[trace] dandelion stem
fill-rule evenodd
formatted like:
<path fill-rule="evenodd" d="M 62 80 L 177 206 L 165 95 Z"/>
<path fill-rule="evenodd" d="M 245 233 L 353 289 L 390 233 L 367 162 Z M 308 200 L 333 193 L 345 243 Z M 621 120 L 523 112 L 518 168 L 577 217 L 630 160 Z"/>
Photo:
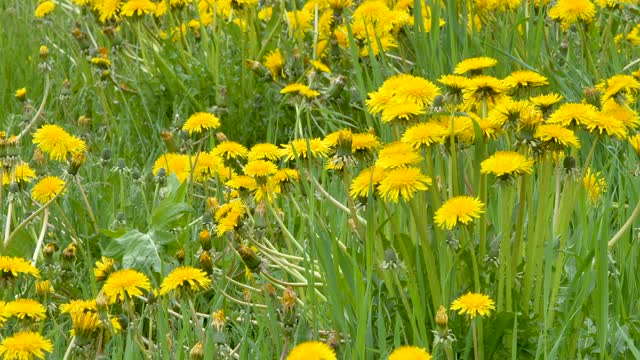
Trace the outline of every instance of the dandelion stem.
<path fill-rule="evenodd" d="M 46 105 L 51 85 L 51 84 L 48 72 L 45 72 L 45 87 L 42 101 L 36 113 L 26 126 L 15 139 L 17 144 L 25 134 L 26 135 L 29 131 L 37 122 L 37 121 L 41 116 L 44 110 L 45 105 Z"/>
<path fill-rule="evenodd" d="M 611 252 L 615 246 L 621 238 L 622 238 L 632 225 L 633 223 L 640 213 L 640 202 L 639 200 L 631 215 L 625 223 L 608 242 L 608 248 Z"/>
<path fill-rule="evenodd" d="M 74 335 L 71 340 L 64 355 L 63 360 L 69 360 L 73 349 L 75 346 L 76 339 Z"/>
<path fill-rule="evenodd" d="M 75 177 L 76 182 L 84 203 L 87 209 L 90 220 L 94 228 L 95 234 L 99 233 L 99 228 L 95 215 L 89 202 L 85 192 L 78 177 Z"/>
<path fill-rule="evenodd" d="M 5 249 L 7 245 L 17 234 L 23 228 L 43 211 L 59 197 L 63 193 L 66 188 L 66 183 L 62 190 L 46 203 L 20 223 L 7 238 L 5 238 L 4 245 Z"/>
<path fill-rule="evenodd" d="M 35 266 L 37 262 L 40 250 L 42 246 L 48 225 L 49 214 L 50 212 L 48 208 L 46 208 L 44 214 L 41 230 L 37 241 L 36 247 L 34 251 L 32 263 L 33 266 Z"/>

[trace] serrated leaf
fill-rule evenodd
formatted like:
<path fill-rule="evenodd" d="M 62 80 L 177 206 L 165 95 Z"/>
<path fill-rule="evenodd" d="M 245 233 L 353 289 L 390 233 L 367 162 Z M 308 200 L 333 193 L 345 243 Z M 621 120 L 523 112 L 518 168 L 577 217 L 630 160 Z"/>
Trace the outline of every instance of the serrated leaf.
<path fill-rule="evenodd" d="M 183 202 L 186 196 L 187 186 L 187 182 L 180 184 L 174 174 L 168 178 L 168 185 L 169 191 L 166 196 L 153 211 L 150 227 L 153 230 L 168 230 L 177 226 L 184 215 L 185 215 L 193 210 L 191 206 Z"/>
<path fill-rule="evenodd" d="M 158 273 L 162 272 L 162 257 L 169 251 L 174 249 L 177 243 L 175 236 L 169 232 L 160 230 L 153 230 L 147 233 L 142 233 L 136 229 L 133 229 L 121 236 L 112 240 L 105 250 L 105 255 L 121 260 L 123 268 L 133 268 L 141 270 L 148 269 Z"/>

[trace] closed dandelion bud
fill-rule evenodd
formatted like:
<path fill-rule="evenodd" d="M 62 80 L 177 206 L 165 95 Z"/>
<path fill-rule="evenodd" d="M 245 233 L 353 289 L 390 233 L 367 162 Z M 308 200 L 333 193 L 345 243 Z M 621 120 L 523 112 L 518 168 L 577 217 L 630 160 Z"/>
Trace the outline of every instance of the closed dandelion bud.
<path fill-rule="evenodd" d="M 274 297 L 276 297 L 276 290 L 274 286 L 270 283 L 267 283 L 265 287 L 266 292 L 269 296 Z"/>
<path fill-rule="evenodd" d="M 107 80 L 110 76 L 110 70 L 106 69 L 102 71 L 101 76 L 101 80 Z"/>
<path fill-rule="evenodd" d="M 334 330 L 330 330 L 327 335 L 327 337 L 326 344 L 335 350 L 336 349 L 338 348 L 339 342 L 338 334 Z"/>
<path fill-rule="evenodd" d="M 248 288 L 243 288 L 243 298 L 245 302 L 251 302 L 252 298 L 252 294 L 251 290 L 247 289 Z"/>
<path fill-rule="evenodd" d="M 293 289 L 292 287 L 287 287 L 287 288 L 283 290 L 282 298 L 281 299 L 281 303 L 285 312 L 292 312 L 295 308 L 297 300 L 297 295 Z"/>
<path fill-rule="evenodd" d="M 35 284 L 37 296 L 44 297 L 54 292 L 54 290 L 49 280 L 45 280 L 43 281 L 39 281 Z"/>
<path fill-rule="evenodd" d="M 250 60 L 246 60 L 244 64 L 248 68 L 252 71 L 257 75 L 263 78 L 268 79 L 266 78 L 271 78 L 271 75 L 269 69 L 259 62 L 258 61 Z"/>
<path fill-rule="evenodd" d="M 221 132 L 217 132 L 215 135 L 217 141 L 220 142 L 224 142 L 228 140 L 225 134 Z"/>
<path fill-rule="evenodd" d="M 71 262 L 71 261 L 75 260 L 77 253 L 77 248 L 75 244 L 74 243 L 70 243 L 63 251 L 63 259 Z"/>
<path fill-rule="evenodd" d="M 174 139 L 174 135 L 172 132 L 168 131 L 164 131 L 161 133 L 161 137 L 166 146 L 168 150 L 168 152 L 177 152 L 177 146 Z"/>
<path fill-rule="evenodd" d="M 117 163 L 116 167 L 117 171 L 121 172 L 126 170 L 127 169 L 126 162 L 123 158 L 119 158 L 117 162 Z"/>
<path fill-rule="evenodd" d="M 330 86 L 327 90 L 326 93 L 326 97 L 331 99 L 336 98 L 340 95 L 344 88 L 346 84 L 347 78 L 344 76 L 340 75 L 332 80 Z"/>
<path fill-rule="evenodd" d="M 100 291 L 96 297 L 96 304 L 98 309 L 101 310 L 106 310 L 108 307 L 110 302 L 108 296 L 103 292 L 105 291 L 101 290 Z"/>
<path fill-rule="evenodd" d="M 204 348 L 202 344 L 203 343 L 197 342 L 192 348 L 190 352 L 190 359 L 193 360 L 200 360 L 204 358 Z"/>
<path fill-rule="evenodd" d="M 212 315 L 212 324 L 214 328 L 218 331 L 222 331 L 226 322 L 226 317 L 223 309 L 219 309 L 221 310 L 215 311 Z"/>
<path fill-rule="evenodd" d="M 27 97 L 27 89 L 23 87 L 24 88 L 18 89 L 15 93 L 15 95 L 16 99 L 22 102 L 26 101 Z"/>
<path fill-rule="evenodd" d="M 199 234 L 199 238 L 200 244 L 202 248 L 205 252 L 211 249 L 211 235 L 209 231 L 205 229 L 203 229 Z"/>
<path fill-rule="evenodd" d="M 566 156 L 563 161 L 563 164 L 564 170 L 568 172 L 572 170 L 576 167 L 576 161 L 574 157 L 570 156 Z"/>
<path fill-rule="evenodd" d="M 175 257 L 178 261 L 178 262 L 182 264 L 184 262 L 185 256 L 185 249 L 183 246 L 181 249 L 176 252 Z"/>
<path fill-rule="evenodd" d="M 70 162 L 68 171 L 67 172 L 71 175 L 76 175 L 78 171 L 82 164 L 84 164 L 86 157 L 84 152 L 80 152 L 73 154 Z"/>
<path fill-rule="evenodd" d="M 34 162 L 39 166 L 43 166 L 45 164 L 46 160 L 41 150 L 37 148 L 34 151 L 33 158 Z"/>
<path fill-rule="evenodd" d="M 82 127 L 88 127 L 92 119 L 87 116 L 83 115 L 79 117 L 77 121 L 78 125 Z"/>
<path fill-rule="evenodd" d="M 134 168 L 131 173 L 131 176 L 133 180 L 137 180 L 140 179 L 141 175 L 140 171 L 136 168 Z"/>
<path fill-rule="evenodd" d="M 207 251 L 202 251 L 200 255 L 200 266 L 207 274 L 211 274 L 212 272 L 213 267 L 213 263 L 212 259 Z"/>
<path fill-rule="evenodd" d="M 600 108 L 601 104 L 600 101 L 601 95 L 599 91 L 594 87 L 589 87 L 585 88 L 584 93 L 585 101 L 589 104 L 593 105 L 599 108 Z"/>
<path fill-rule="evenodd" d="M 112 157 L 112 153 L 110 149 L 109 148 L 105 148 L 102 152 L 101 159 L 104 162 L 108 162 L 110 161 Z"/>
<path fill-rule="evenodd" d="M 261 263 L 261 261 L 250 247 L 244 245 L 240 245 L 237 250 L 242 260 L 247 267 L 251 272 L 259 272 Z"/>
<path fill-rule="evenodd" d="M 161 186 L 163 186 L 166 184 L 167 174 L 166 176 L 166 171 L 164 168 L 160 168 L 157 173 L 155 177 L 155 181 Z"/>
<path fill-rule="evenodd" d="M 72 93 L 71 90 L 71 83 L 68 79 L 64 79 L 62 85 L 62 87 L 60 91 L 60 98 L 63 99 L 68 99 L 70 98 Z"/>
<path fill-rule="evenodd" d="M 17 183 L 13 182 L 12 181 L 9 187 L 10 192 L 14 194 L 19 192 L 19 187 Z"/>
<path fill-rule="evenodd" d="M 173 334 L 169 332 L 170 333 L 167 333 L 165 337 L 167 345 L 168 351 L 170 353 L 174 352 L 173 351 L 173 343 L 172 338 Z"/>
<path fill-rule="evenodd" d="M 43 252 L 45 258 L 52 258 L 58 248 L 56 244 L 51 242 L 45 245 Z"/>
<path fill-rule="evenodd" d="M 436 323 L 440 328 L 445 329 L 447 328 L 448 321 L 448 317 L 446 308 L 445 307 L 441 305 L 438 310 L 436 316 Z"/>
<path fill-rule="evenodd" d="M 45 45 L 41 45 L 39 49 L 39 55 L 42 60 L 44 60 L 48 57 L 49 53 L 49 50 L 47 46 Z"/>
<path fill-rule="evenodd" d="M 432 105 L 432 111 L 435 112 L 443 112 L 446 110 L 444 102 L 444 97 L 441 95 L 437 95 L 434 99 Z"/>
<path fill-rule="evenodd" d="M 220 207 L 218 199 L 214 197 L 208 197 L 206 201 L 206 208 L 211 211 L 214 212 Z"/>

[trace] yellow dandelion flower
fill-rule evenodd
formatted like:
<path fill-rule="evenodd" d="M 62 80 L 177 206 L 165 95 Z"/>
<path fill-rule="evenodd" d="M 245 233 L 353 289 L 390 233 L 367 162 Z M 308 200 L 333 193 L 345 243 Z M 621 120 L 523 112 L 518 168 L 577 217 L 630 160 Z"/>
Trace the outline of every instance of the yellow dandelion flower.
<path fill-rule="evenodd" d="M 463 76 L 457 75 L 442 75 L 437 81 L 445 87 L 447 91 L 446 92 L 450 94 L 461 94 L 462 92 L 468 85 L 469 78 Z"/>
<path fill-rule="evenodd" d="M 507 88 L 503 81 L 494 77 L 485 75 L 478 75 L 469 80 L 466 87 L 463 91 L 464 99 L 472 104 L 478 103 L 482 101 L 487 101 L 487 103 L 492 105 L 500 101 L 504 98 Z"/>
<path fill-rule="evenodd" d="M 631 136 L 629 139 L 629 141 L 632 146 L 632 147 L 636 153 L 637 154 L 640 156 L 640 134 L 638 134 Z"/>
<path fill-rule="evenodd" d="M 291 93 L 292 94 L 298 94 L 307 98 L 313 98 L 319 96 L 320 94 L 318 91 L 311 89 L 307 86 L 303 84 L 297 83 L 293 83 L 295 84 L 290 84 L 281 89 L 280 93 L 283 94 Z"/>
<path fill-rule="evenodd" d="M 616 75 L 596 85 L 596 89 L 602 92 L 602 102 L 604 103 L 611 99 L 617 100 L 620 102 L 624 102 L 625 98 L 621 98 L 622 96 L 626 97 L 626 100 L 632 100 L 640 90 L 640 81 L 629 75 Z"/>
<path fill-rule="evenodd" d="M 316 71 L 321 72 L 327 73 L 331 73 L 331 71 L 329 67 L 321 62 L 316 60 L 314 60 L 310 62 L 310 63 Z"/>
<path fill-rule="evenodd" d="M 61 313 L 69 313 L 67 314 L 90 312 L 97 312 L 97 303 L 95 299 L 86 300 L 82 299 L 76 299 L 60 305 L 60 309 Z"/>
<path fill-rule="evenodd" d="M 410 102 L 422 106 L 429 106 L 433 101 L 436 96 L 440 95 L 440 89 L 430 81 L 420 77 L 409 75 L 404 75 L 399 78 L 402 79 L 402 85 L 394 90 L 394 98 L 395 98 L 402 102 Z"/>
<path fill-rule="evenodd" d="M 605 101 L 602 105 L 602 113 L 609 117 L 615 118 L 621 121 L 627 129 L 633 129 L 637 128 L 640 123 L 640 118 L 637 112 L 625 104 L 621 104 L 611 98 L 610 100 Z"/>
<path fill-rule="evenodd" d="M 544 124 L 537 127 L 534 138 L 538 139 L 544 143 L 551 143 L 552 147 L 557 149 L 564 148 L 568 146 L 572 146 L 575 148 L 580 148 L 580 144 L 578 139 L 573 130 L 571 130 L 555 124 Z"/>
<path fill-rule="evenodd" d="M 54 1 L 42 1 L 37 7 L 33 15 L 37 18 L 42 18 L 48 15 L 55 9 L 56 5 Z"/>
<path fill-rule="evenodd" d="M 549 10 L 548 14 L 550 18 L 560 22 L 563 30 L 567 30 L 572 25 L 580 21 L 586 23 L 590 23 L 595 16 L 596 12 L 595 6 L 590 0 L 560 0 Z"/>
<path fill-rule="evenodd" d="M 589 131 L 594 134 L 602 135 L 603 134 L 610 136 L 616 137 L 622 140 L 626 139 L 628 135 L 627 129 L 625 125 L 620 119 L 613 117 L 609 116 L 604 113 L 598 113 L 598 116 L 583 122 L 582 125 Z"/>
<path fill-rule="evenodd" d="M 274 80 L 278 76 L 284 76 L 282 71 L 285 63 L 285 60 L 280 50 L 281 49 L 276 49 L 268 53 L 264 58 L 264 64 L 271 73 Z"/>
<path fill-rule="evenodd" d="M 216 229 L 217 235 L 221 236 L 228 232 L 233 231 L 240 225 L 240 222 L 246 211 L 243 203 L 239 200 L 233 200 L 223 205 L 216 211 L 214 216 L 217 224 Z"/>
<path fill-rule="evenodd" d="M 536 96 L 529 99 L 534 105 L 543 110 L 549 108 L 554 105 L 558 103 L 563 99 L 562 95 L 554 93 L 547 94 Z"/>
<path fill-rule="evenodd" d="M 19 257 L 0 256 L 0 279 L 11 279 L 23 274 L 30 275 L 39 278 L 40 274 L 39 270 L 33 266 L 30 262 L 23 258 Z"/>
<path fill-rule="evenodd" d="M 247 148 L 240 144 L 236 142 L 230 141 L 224 141 L 217 145 L 211 152 L 213 155 L 218 156 L 226 160 L 240 158 L 246 158 L 249 152 Z"/>
<path fill-rule="evenodd" d="M 104 293 L 112 304 L 120 301 L 124 301 L 125 297 L 144 296 L 143 290 L 149 291 L 151 288 L 151 284 L 147 276 L 142 273 L 132 269 L 124 269 L 111 273 L 107 279 L 102 289 Z"/>
<path fill-rule="evenodd" d="M 106 257 L 107 256 L 102 256 L 101 259 L 95 262 L 95 266 L 93 270 L 96 281 L 98 282 L 106 280 L 111 273 L 114 269 L 114 259 Z"/>
<path fill-rule="evenodd" d="M 547 78 L 541 75 L 536 72 L 529 70 L 520 70 L 512 72 L 508 77 L 506 77 L 503 81 L 506 86 L 510 89 L 514 90 L 533 87 L 538 87 L 548 85 L 549 83 Z"/>
<path fill-rule="evenodd" d="M 431 356 L 425 349 L 415 346 L 402 346 L 395 349 L 389 356 L 388 360 L 431 360 Z"/>
<path fill-rule="evenodd" d="M 513 151 L 498 151 L 481 163 L 481 173 L 486 174 L 491 173 L 500 178 L 506 178 L 510 176 L 514 176 L 524 174 L 531 174 L 534 162 L 534 159 L 529 159 L 523 155 Z"/>
<path fill-rule="evenodd" d="M 388 201 L 398 202 L 400 195 L 405 201 L 409 201 L 417 191 L 424 191 L 428 189 L 428 186 L 432 184 L 432 180 L 427 176 L 422 174 L 420 169 L 415 167 L 400 167 L 384 171 L 383 179 L 380 182 L 377 189 L 382 198 Z"/>
<path fill-rule="evenodd" d="M 384 169 L 379 167 L 371 167 L 361 171 L 359 175 L 354 178 L 350 187 L 350 193 L 351 197 L 355 198 L 362 197 L 367 197 L 374 192 L 370 190 L 376 191 L 377 187 L 384 177 Z"/>
<path fill-rule="evenodd" d="M 598 109 L 594 106 L 589 104 L 575 103 L 566 103 L 562 105 L 552 113 L 547 121 L 549 123 L 555 123 L 565 127 L 574 124 L 582 124 L 597 121 L 598 113 Z"/>
<path fill-rule="evenodd" d="M 475 218 L 479 218 L 481 214 L 485 212 L 485 205 L 477 198 L 466 196 L 458 196 L 447 200 L 436 212 L 434 218 L 435 222 L 440 228 L 450 230 L 460 223 L 467 225 L 469 223 Z"/>
<path fill-rule="evenodd" d="M 313 14 L 310 12 L 302 10 L 292 11 L 287 12 L 287 18 L 290 26 L 289 29 L 289 34 L 297 37 L 301 37 L 308 31 L 312 29 L 312 24 Z"/>
<path fill-rule="evenodd" d="M 174 173 L 180 182 L 184 182 L 189 177 L 190 173 L 190 163 L 189 156 L 184 154 L 170 153 L 161 155 L 154 163 L 153 171 L 154 175 L 158 175 L 160 169 L 164 169 L 167 176 Z"/>
<path fill-rule="evenodd" d="M 42 179 L 36 184 L 32 190 L 31 194 L 33 199 L 38 202 L 44 204 L 51 200 L 63 191 L 64 191 L 66 185 L 65 181 L 55 176 L 49 176 Z"/>
<path fill-rule="evenodd" d="M 455 116 L 453 120 L 453 129 L 451 129 L 451 117 L 446 115 L 441 115 L 434 118 L 435 122 L 439 124 L 447 130 L 447 137 L 452 132 L 456 140 L 465 143 L 469 144 L 473 142 L 475 137 L 474 125 L 471 117 L 467 116 Z"/>
<path fill-rule="evenodd" d="M 274 192 L 278 192 L 282 190 L 282 188 L 299 180 L 299 172 L 294 169 L 285 168 L 279 170 L 270 178 L 270 182 Z"/>
<path fill-rule="evenodd" d="M 94 0 L 94 7 L 98 12 L 100 21 L 103 23 L 116 18 L 118 15 L 121 4 L 121 0 Z"/>
<path fill-rule="evenodd" d="M 14 167 L 10 173 L 4 171 L 2 178 L 2 185 L 9 185 L 13 179 L 14 182 L 18 184 L 25 183 L 30 183 L 32 179 L 36 178 L 35 170 L 31 169 L 28 163 L 21 162 Z"/>
<path fill-rule="evenodd" d="M 276 161 L 280 159 L 283 155 L 280 148 L 274 144 L 268 143 L 261 143 L 253 146 L 250 150 L 248 154 L 248 161 L 259 160 L 267 160 Z"/>
<path fill-rule="evenodd" d="M 56 125 L 44 125 L 35 132 L 33 138 L 33 143 L 37 145 L 38 149 L 48 154 L 52 159 L 61 161 L 66 159 L 68 155 L 72 155 L 84 151 L 86 148 L 86 143 L 80 139 L 67 133 L 64 129 Z"/>
<path fill-rule="evenodd" d="M 231 188 L 238 190 L 247 190 L 254 191 L 258 186 L 256 179 L 250 176 L 236 176 L 231 179 L 224 184 Z"/>
<path fill-rule="evenodd" d="M 467 314 L 470 319 L 474 319 L 477 315 L 484 316 L 488 316 L 491 310 L 495 310 L 494 301 L 489 296 L 479 293 L 472 293 L 470 292 L 453 301 L 451 306 L 451 310 L 458 311 L 459 314 Z"/>
<path fill-rule="evenodd" d="M 193 167 L 193 177 L 194 181 L 199 182 L 203 182 L 213 177 L 223 167 L 222 160 L 218 157 L 213 155 L 209 152 L 200 152 L 195 156 L 191 156 L 190 161 Z"/>
<path fill-rule="evenodd" d="M 494 66 L 497 64 L 497 60 L 489 57 L 478 57 L 466 59 L 462 61 L 457 64 L 454 70 L 454 74 L 461 75 L 467 73 L 471 73 L 471 75 L 476 75 L 483 70 Z"/>
<path fill-rule="evenodd" d="M 149 0 L 128 0 L 122 7 L 120 11 L 121 15 L 130 17 L 135 16 L 141 16 L 146 14 L 155 13 L 156 9 L 156 4 Z"/>
<path fill-rule="evenodd" d="M 26 87 L 24 87 L 17 90 L 16 90 L 14 95 L 18 100 L 22 101 L 26 100 L 27 95 L 27 91 Z"/>
<path fill-rule="evenodd" d="M 10 318 L 13 317 L 20 319 L 27 319 L 35 321 L 40 321 L 46 319 L 46 310 L 44 306 L 36 300 L 19 298 L 13 301 L 7 303 L 5 309 L 6 316 Z"/>
<path fill-rule="evenodd" d="M 600 172 L 593 172 L 589 167 L 583 178 L 583 184 L 588 196 L 591 203 L 595 203 L 599 198 L 602 193 L 606 192 L 607 183 L 605 179 Z"/>
<path fill-rule="evenodd" d="M 403 142 L 398 141 L 386 145 L 379 151 L 378 158 L 375 165 L 384 169 L 388 169 L 416 164 L 422 161 L 422 158 L 411 145 Z"/>
<path fill-rule="evenodd" d="M 433 102 L 434 98 L 440 94 L 439 88 L 429 81 L 423 78 L 406 74 L 400 74 L 388 78 L 377 91 L 368 94 L 369 98 L 366 102 L 368 111 L 374 115 L 384 110 L 390 106 L 395 106 L 399 104 L 411 103 L 417 105 L 417 107 L 424 108 L 428 106 Z"/>
<path fill-rule="evenodd" d="M 53 350 L 53 343 L 38 333 L 30 331 L 22 331 L 5 338 L 0 344 L 0 356 L 5 360 L 29 360 L 37 358 L 42 359 L 46 358 L 44 352 L 49 352 L 50 354 Z"/>
<path fill-rule="evenodd" d="M 102 321 L 99 315 L 95 312 L 71 312 L 72 326 L 72 336 L 91 337 L 95 335 L 100 328 Z"/>
<path fill-rule="evenodd" d="M 407 143 L 417 150 L 422 147 L 428 147 L 434 144 L 439 144 L 443 143 L 445 138 L 449 135 L 449 130 L 439 123 L 433 122 L 427 122 L 414 125 L 406 129 L 402 137 L 402 142 Z"/>
<path fill-rule="evenodd" d="M 160 294 L 165 295 L 173 291 L 186 291 L 190 290 L 195 292 L 207 289 L 211 281 L 207 274 L 202 270 L 187 266 L 182 266 L 175 269 L 164 278 L 160 288 Z"/>
<path fill-rule="evenodd" d="M 220 120 L 214 115 L 209 113 L 203 112 L 198 112 L 193 114 L 189 117 L 185 123 L 182 128 L 183 131 L 188 131 L 190 136 L 194 133 L 200 133 L 207 130 L 211 130 L 216 129 L 220 127 Z"/>
<path fill-rule="evenodd" d="M 266 177 L 272 175 L 276 173 L 278 169 L 276 165 L 270 161 L 260 160 L 254 160 L 247 163 L 244 168 L 243 171 L 246 175 L 254 177 Z"/>
<path fill-rule="evenodd" d="M 407 121 L 416 119 L 417 116 L 425 114 L 426 112 L 422 106 L 418 104 L 409 102 L 394 102 L 387 105 L 382 112 L 381 121 L 384 123 L 390 123 L 394 121 L 401 120 Z"/>
<path fill-rule="evenodd" d="M 293 160 L 297 157 L 303 159 L 310 157 L 313 158 L 326 158 L 330 150 L 329 146 L 320 138 L 307 139 L 303 138 L 299 139 L 293 140 L 288 144 L 282 146 L 285 159 L 289 160 Z"/>
<path fill-rule="evenodd" d="M 352 140 L 352 153 L 355 155 L 369 154 L 373 152 L 379 148 L 381 144 L 379 139 L 372 133 L 367 132 L 363 133 L 353 134 L 351 138 Z"/>
<path fill-rule="evenodd" d="M 287 356 L 287 360 L 337 360 L 336 354 L 331 347 L 324 343 L 316 341 L 306 341 L 308 342 L 303 342 L 295 346 Z"/>

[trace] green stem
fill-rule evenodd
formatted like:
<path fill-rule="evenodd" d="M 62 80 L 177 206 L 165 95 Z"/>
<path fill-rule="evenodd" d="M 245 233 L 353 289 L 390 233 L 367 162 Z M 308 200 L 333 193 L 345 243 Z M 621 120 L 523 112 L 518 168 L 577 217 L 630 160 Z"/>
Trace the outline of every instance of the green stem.
<path fill-rule="evenodd" d="M 430 242 L 427 225 L 424 220 L 424 214 L 420 210 L 417 203 L 417 199 L 413 198 L 409 203 L 412 213 L 420 238 L 420 242 L 425 260 L 425 265 L 432 269 L 430 271 L 426 271 L 429 288 L 432 295 L 433 305 L 435 309 L 442 304 L 442 297 L 440 285 L 438 279 L 439 277 L 437 273 L 437 264 Z"/>

